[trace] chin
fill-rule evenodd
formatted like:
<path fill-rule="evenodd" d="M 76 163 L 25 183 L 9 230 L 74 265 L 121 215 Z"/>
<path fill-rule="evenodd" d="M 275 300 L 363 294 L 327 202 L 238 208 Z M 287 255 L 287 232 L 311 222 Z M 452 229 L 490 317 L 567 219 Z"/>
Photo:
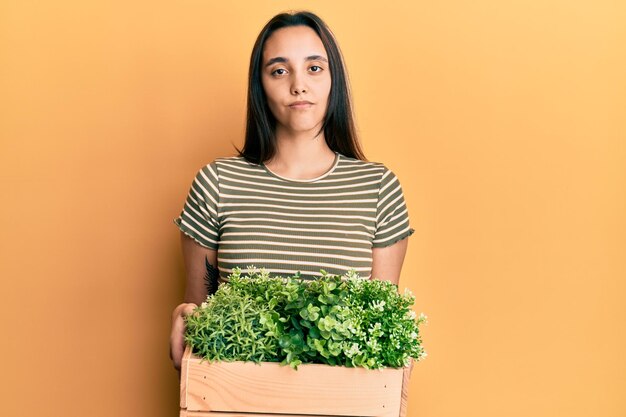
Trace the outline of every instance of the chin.
<path fill-rule="evenodd" d="M 293 132 L 297 132 L 297 133 L 313 131 L 316 133 L 321 128 L 323 121 L 319 121 L 317 122 L 290 124 L 286 125 L 287 128 Z"/>
<path fill-rule="evenodd" d="M 317 127 L 317 125 L 307 125 L 305 126 L 294 126 L 290 129 L 293 131 L 296 132 L 306 132 L 315 130 Z"/>

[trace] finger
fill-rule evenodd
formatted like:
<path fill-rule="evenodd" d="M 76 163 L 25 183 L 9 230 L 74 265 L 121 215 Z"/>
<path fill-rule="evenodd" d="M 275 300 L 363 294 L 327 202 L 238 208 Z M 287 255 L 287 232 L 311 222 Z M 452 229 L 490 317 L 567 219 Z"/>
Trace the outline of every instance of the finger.
<path fill-rule="evenodd" d="M 189 311 L 190 305 L 192 309 L 196 307 L 197 307 L 197 305 L 193 303 L 183 303 L 179 305 L 172 311 L 172 324 L 179 316 L 183 315 L 183 311 Z"/>
<path fill-rule="evenodd" d="M 193 303 L 188 303 L 182 308 L 181 315 L 183 316 L 187 316 L 193 313 L 193 312 L 197 307 L 197 305 Z"/>
<path fill-rule="evenodd" d="M 175 353 L 173 358 L 172 359 L 172 363 L 175 369 L 175 370 L 180 371 L 182 362 L 182 354 L 179 354 L 181 355 Z"/>
<path fill-rule="evenodd" d="M 182 358 L 184 351 L 184 339 L 181 327 L 177 327 L 173 329 L 170 341 L 170 356 L 176 369 L 180 369 Z"/>
<path fill-rule="evenodd" d="M 185 325 L 184 320 L 184 316 L 192 313 L 196 305 L 192 303 L 187 303 L 181 305 L 174 310 L 172 319 L 173 323 L 170 338 L 170 357 L 176 370 L 180 370 L 183 355 L 185 346 L 184 337 Z"/>

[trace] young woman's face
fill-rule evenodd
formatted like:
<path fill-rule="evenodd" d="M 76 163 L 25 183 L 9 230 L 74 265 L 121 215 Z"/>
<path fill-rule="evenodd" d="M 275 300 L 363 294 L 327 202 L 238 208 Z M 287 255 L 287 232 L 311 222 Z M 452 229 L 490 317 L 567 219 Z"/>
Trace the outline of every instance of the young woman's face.
<path fill-rule="evenodd" d="M 266 40 L 263 51 L 262 76 L 262 84 L 267 97 L 269 107 L 277 122 L 277 131 L 283 130 L 291 134 L 308 131 L 315 133 L 320 129 L 326 112 L 331 85 L 331 76 L 326 52 L 321 40 L 313 29 L 306 26 L 292 26 L 277 30 Z"/>

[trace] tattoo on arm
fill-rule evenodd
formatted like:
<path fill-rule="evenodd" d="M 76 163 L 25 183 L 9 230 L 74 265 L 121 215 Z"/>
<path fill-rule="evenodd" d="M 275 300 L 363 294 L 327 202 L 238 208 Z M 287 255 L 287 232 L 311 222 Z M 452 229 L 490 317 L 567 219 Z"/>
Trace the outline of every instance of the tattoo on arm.
<path fill-rule="evenodd" d="M 205 259 L 206 271 L 204 279 L 204 282 L 207 290 L 207 294 L 210 295 L 214 294 L 216 292 L 218 284 L 219 270 L 214 266 L 210 264 L 207 257 Z"/>

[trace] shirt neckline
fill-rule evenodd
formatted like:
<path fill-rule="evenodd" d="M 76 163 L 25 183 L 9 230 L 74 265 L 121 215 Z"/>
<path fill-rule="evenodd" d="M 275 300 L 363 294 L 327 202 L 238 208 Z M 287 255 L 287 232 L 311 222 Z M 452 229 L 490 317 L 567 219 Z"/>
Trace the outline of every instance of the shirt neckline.
<path fill-rule="evenodd" d="M 261 165 L 265 170 L 270 175 L 285 181 L 297 183 L 309 183 L 318 181 L 326 177 L 332 173 L 338 165 L 340 157 L 340 153 L 335 151 L 335 158 L 333 163 L 330 169 L 325 173 L 315 178 L 309 179 L 295 179 L 284 177 L 273 172 L 262 162 Z"/>

